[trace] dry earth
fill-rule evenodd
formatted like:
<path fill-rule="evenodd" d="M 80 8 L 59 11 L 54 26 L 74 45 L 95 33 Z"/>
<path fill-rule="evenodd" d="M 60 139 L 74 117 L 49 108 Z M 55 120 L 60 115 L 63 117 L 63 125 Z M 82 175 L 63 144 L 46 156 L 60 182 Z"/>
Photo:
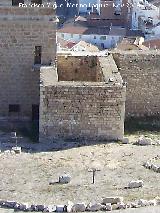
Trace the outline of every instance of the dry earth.
<path fill-rule="evenodd" d="M 149 199 L 160 195 L 160 174 L 144 168 L 142 165 L 147 160 L 160 154 L 160 146 L 139 146 L 131 144 L 109 143 L 86 145 L 79 147 L 79 145 L 73 142 L 61 145 L 66 146 L 66 150 L 56 151 L 60 148 L 52 149 L 57 144 L 31 144 L 25 139 L 20 139 L 24 142 L 21 142 L 24 151 L 19 155 L 0 153 L 0 199 L 15 200 L 21 202 L 25 202 L 39 204 L 43 203 L 50 204 L 65 204 L 68 200 L 77 201 L 84 201 L 88 202 L 93 201 L 100 201 L 102 197 L 116 195 L 123 196 L 127 202 L 140 198 Z M 142 179 L 144 182 L 144 187 L 137 189 L 125 189 L 129 181 L 136 179 Z M 71 183 L 64 185 L 55 184 L 60 175 L 64 174 L 64 172 L 69 173 L 72 177 Z M 88 171 L 94 164 L 102 170 L 96 173 L 96 183 L 92 185 L 92 175 Z M 7 142 L 7 135 L 1 133 L 1 148 L 13 146 L 13 142 Z M 135 135 L 130 136 L 131 141 L 135 140 Z M 49 185 L 50 180 L 51 181 L 56 182 L 53 185 Z M 32 148 L 32 150 L 26 149 L 27 146 Z M 51 150 L 49 152 L 49 146 Z"/>

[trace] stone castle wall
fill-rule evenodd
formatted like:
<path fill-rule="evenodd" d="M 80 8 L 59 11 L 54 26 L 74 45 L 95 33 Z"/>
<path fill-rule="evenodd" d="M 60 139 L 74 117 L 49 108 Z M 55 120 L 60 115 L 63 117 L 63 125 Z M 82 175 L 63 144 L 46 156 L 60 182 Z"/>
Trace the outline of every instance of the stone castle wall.
<path fill-rule="evenodd" d="M 97 71 L 97 67 L 99 66 L 99 61 L 97 56 L 91 56 L 93 57 L 85 56 L 74 57 L 70 56 L 66 56 L 64 57 L 63 55 L 57 57 L 57 64 L 58 76 L 60 81 L 90 81 L 95 82 L 102 81 L 103 77 L 101 72 Z"/>
<path fill-rule="evenodd" d="M 111 56 L 107 57 L 103 57 L 99 58 L 99 62 L 103 67 L 97 66 L 97 73 L 102 71 L 105 81 L 101 82 L 69 81 L 58 81 L 58 77 L 55 72 L 48 71 L 44 69 L 41 73 L 41 82 L 43 82 L 40 88 L 40 141 L 43 137 L 51 139 L 76 139 L 99 140 L 117 140 L 123 138 L 124 130 L 125 93 L 125 88 L 122 84 L 120 76 L 117 70 L 116 66 L 110 66 L 110 62 L 114 64 L 114 59 Z M 88 69 L 86 68 L 86 75 L 88 70 L 93 71 L 88 63 Z M 109 82 L 108 76 L 114 80 L 114 82 Z M 73 61 L 78 60 L 71 56 Z M 66 67 L 68 62 L 70 65 L 70 60 L 66 62 Z M 78 59 L 83 59 L 83 57 L 78 57 Z M 56 78 L 51 78 L 54 74 Z M 109 68 L 107 73 L 107 69 L 104 65 Z M 93 58 L 90 55 L 90 60 Z"/>
<path fill-rule="evenodd" d="M 142 52 L 138 51 L 128 52 L 124 52 L 114 53 L 114 58 L 119 68 L 121 74 L 124 81 L 127 82 L 127 86 L 126 91 L 127 91 L 126 98 L 126 117 L 153 116 L 159 116 L 160 110 L 160 56 L 160 52 L 154 51 Z"/>
<path fill-rule="evenodd" d="M 10 116 L 9 111 L 9 105 L 20 105 L 20 113 L 12 113 L 20 118 L 32 118 L 32 105 L 39 105 L 39 84 L 40 78 L 39 69 L 35 69 L 34 62 L 35 46 L 42 46 L 42 65 L 49 65 L 55 59 L 56 49 L 56 37 L 55 39 L 56 24 L 54 18 L 54 13 L 53 9 L 49 8 L 30 8 L 6 7 L 1 6 L 0 9 L 0 77 L 0 117 L 6 117 Z"/>
<path fill-rule="evenodd" d="M 103 85 L 86 84 L 84 85 L 76 83 L 73 85 L 72 83 L 64 84 L 60 83 L 53 86 L 49 86 L 42 88 L 41 93 L 41 106 L 43 110 L 40 116 L 40 137 L 43 135 L 49 138 L 54 139 L 75 139 L 108 140 L 117 140 L 123 138 L 124 131 L 123 127 L 124 119 L 124 98 L 125 90 L 121 87 L 107 87 Z"/>

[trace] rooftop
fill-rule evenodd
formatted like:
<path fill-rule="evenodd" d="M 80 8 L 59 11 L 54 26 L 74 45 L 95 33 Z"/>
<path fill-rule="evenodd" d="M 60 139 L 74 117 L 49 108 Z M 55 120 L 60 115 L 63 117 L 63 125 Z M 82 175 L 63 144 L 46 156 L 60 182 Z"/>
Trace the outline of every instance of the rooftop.
<path fill-rule="evenodd" d="M 142 44 L 150 49 L 159 49 L 160 51 L 160 37 L 159 39 L 155 39 L 146 41 Z"/>
<path fill-rule="evenodd" d="M 98 27 L 100 28 L 94 27 L 89 27 L 79 26 L 75 26 L 71 24 L 67 24 L 69 25 L 66 25 L 63 27 L 59 29 L 58 30 L 59 33 L 63 33 L 78 34 L 88 35 L 92 34 L 107 35 L 109 34 L 110 29 L 105 27 Z"/>

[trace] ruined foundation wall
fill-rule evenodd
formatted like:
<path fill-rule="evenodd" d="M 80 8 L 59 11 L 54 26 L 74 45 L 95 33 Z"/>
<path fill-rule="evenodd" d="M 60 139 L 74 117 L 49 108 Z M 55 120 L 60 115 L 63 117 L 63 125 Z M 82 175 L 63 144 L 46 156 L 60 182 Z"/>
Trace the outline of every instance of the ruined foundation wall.
<path fill-rule="evenodd" d="M 56 41 L 55 36 L 56 24 L 52 21 L 48 21 L 54 14 L 53 9 L 49 8 L 28 8 L 6 7 L 0 7 L 0 75 L 0 118 L 9 116 L 9 105 L 12 104 L 12 105 L 19 104 L 20 106 L 20 112 L 16 114 L 19 118 L 25 117 L 30 118 L 32 117 L 32 105 L 39 105 L 39 70 L 34 70 L 34 56 L 35 46 L 42 46 L 42 55 L 41 59 L 43 64 L 49 64 L 54 61 L 56 49 Z"/>
<path fill-rule="evenodd" d="M 99 69 L 99 64 L 98 57 L 96 56 L 75 56 L 77 57 L 70 56 L 66 56 L 62 55 L 64 56 L 58 56 L 57 59 L 57 67 L 59 79 L 59 81 L 87 81 L 98 82 L 103 80 L 103 79 L 100 67 Z"/>
<path fill-rule="evenodd" d="M 126 117 L 136 116 L 151 116 L 155 115 L 159 116 L 160 110 L 160 56 L 160 52 L 152 51 L 146 52 L 134 51 L 132 52 L 123 52 L 115 53 L 114 56 L 116 62 L 118 66 L 123 79 L 127 83 L 126 94 Z"/>

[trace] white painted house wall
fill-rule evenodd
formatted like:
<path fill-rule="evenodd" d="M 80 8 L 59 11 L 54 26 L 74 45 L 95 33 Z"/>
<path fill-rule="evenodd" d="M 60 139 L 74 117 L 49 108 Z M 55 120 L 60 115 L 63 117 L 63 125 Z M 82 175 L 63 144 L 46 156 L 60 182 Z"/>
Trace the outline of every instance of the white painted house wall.
<path fill-rule="evenodd" d="M 88 35 L 71 34 L 69 33 L 59 33 L 59 32 L 56 34 L 65 40 L 69 40 L 77 42 L 77 43 L 82 40 L 97 46 L 100 47 L 104 47 L 104 49 L 108 49 L 116 46 L 118 43 L 122 38 L 122 36 L 114 35 L 92 35 L 94 34 Z M 102 40 L 102 37 L 107 39 L 103 40 Z"/>
<path fill-rule="evenodd" d="M 160 35 L 160 26 L 155 26 L 157 27 L 153 28 L 154 35 L 156 36 Z"/>
<path fill-rule="evenodd" d="M 134 4 L 132 11 L 132 28 L 133 30 L 137 30 L 139 28 L 138 23 L 138 19 L 141 15 L 142 16 L 147 20 L 150 17 L 154 18 L 153 19 L 153 23 L 154 25 L 158 23 L 159 21 L 158 17 L 159 19 L 160 10 L 159 8 L 153 5 L 151 5 L 151 9 L 145 9 L 145 6 L 138 4 Z"/>

